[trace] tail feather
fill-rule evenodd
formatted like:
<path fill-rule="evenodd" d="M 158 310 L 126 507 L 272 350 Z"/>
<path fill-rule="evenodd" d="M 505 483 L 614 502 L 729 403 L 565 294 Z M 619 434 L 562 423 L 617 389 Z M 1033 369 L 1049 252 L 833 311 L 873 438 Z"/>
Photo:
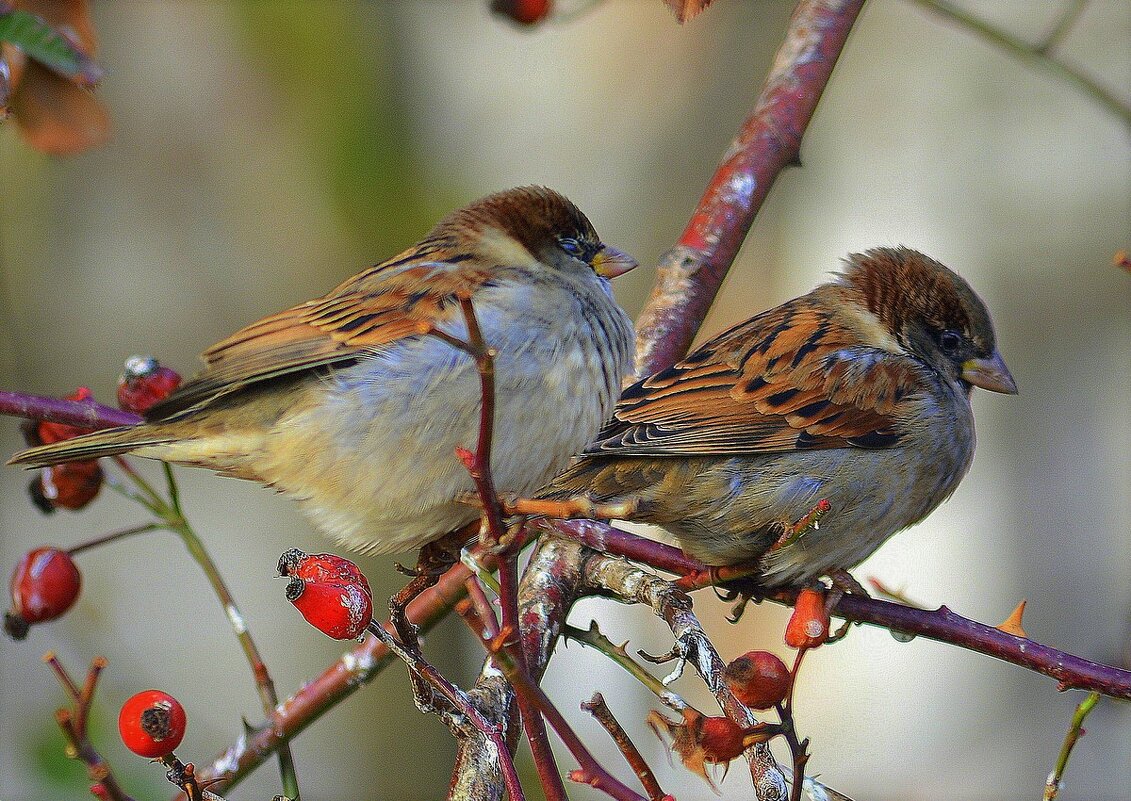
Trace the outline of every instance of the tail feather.
<path fill-rule="evenodd" d="M 173 439 L 167 434 L 163 435 L 150 426 L 141 424 L 102 430 L 52 444 L 34 447 L 18 452 L 7 461 L 11 465 L 26 465 L 30 467 L 40 467 L 117 455 L 129 452 L 140 447 L 167 443 Z"/>

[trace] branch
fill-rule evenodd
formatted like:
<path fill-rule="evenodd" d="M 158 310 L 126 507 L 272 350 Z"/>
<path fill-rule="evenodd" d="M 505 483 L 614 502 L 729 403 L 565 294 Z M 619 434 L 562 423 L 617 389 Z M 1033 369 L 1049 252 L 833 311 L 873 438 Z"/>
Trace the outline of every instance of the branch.
<path fill-rule="evenodd" d="M 1056 679 L 1062 689 L 1084 689 L 1117 698 L 1131 699 L 1131 671 L 1094 662 L 966 618 L 943 606 L 936 610 L 919 609 L 850 593 L 842 597 L 831 611 L 845 620 L 875 625 L 894 631 L 922 636 L 997 658 Z M 600 542 L 610 546 L 607 551 L 681 576 L 676 583 L 682 589 L 691 590 L 718 583 L 749 571 L 741 566 L 735 569 L 712 568 L 688 557 L 678 548 L 642 538 L 594 521 L 565 521 L 554 526 L 590 545 Z M 797 591 L 779 591 L 768 596 L 769 600 L 788 605 L 793 603 Z"/>
<path fill-rule="evenodd" d="M 594 557 L 585 562 L 586 585 L 592 592 L 611 595 L 621 601 L 647 605 L 670 626 L 677 645 L 673 653 L 680 661 L 672 675 L 665 680 L 666 684 L 678 677 L 683 662 L 689 662 L 694 666 L 728 717 L 746 729 L 757 723 L 749 710 L 736 699 L 723 678 L 725 665 L 693 612 L 690 598 L 672 583 L 644 571 L 624 560 L 607 557 Z M 776 762 L 767 743 L 761 742 L 746 751 L 758 801 L 784 801 L 788 796 L 785 777 Z"/>
<path fill-rule="evenodd" d="M 797 163 L 801 140 L 864 0 L 801 0 L 796 9 L 752 114 L 746 119 L 711 180 L 688 225 L 674 247 L 661 258 L 656 285 L 636 324 L 636 378 L 642 377 L 672 365 L 686 353 L 767 194 L 778 174 L 787 166 Z"/>
<path fill-rule="evenodd" d="M 0 390 L 0 414 L 63 423 L 86 428 L 97 429 L 138 424 L 144 420 L 138 415 L 101 404 L 91 400 L 77 401 Z"/>

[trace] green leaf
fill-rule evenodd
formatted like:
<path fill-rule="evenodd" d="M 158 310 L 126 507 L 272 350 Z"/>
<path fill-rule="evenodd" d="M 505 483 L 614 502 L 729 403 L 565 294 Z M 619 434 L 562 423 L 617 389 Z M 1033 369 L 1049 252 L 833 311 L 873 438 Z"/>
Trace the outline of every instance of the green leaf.
<path fill-rule="evenodd" d="M 96 85 L 104 75 L 103 69 L 67 37 L 47 24 L 42 18 L 24 11 L 12 10 L 6 3 L 0 2 L 0 42 L 7 42 L 19 48 L 29 57 L 43 64 L 53 71 L 86 87 Z"/>

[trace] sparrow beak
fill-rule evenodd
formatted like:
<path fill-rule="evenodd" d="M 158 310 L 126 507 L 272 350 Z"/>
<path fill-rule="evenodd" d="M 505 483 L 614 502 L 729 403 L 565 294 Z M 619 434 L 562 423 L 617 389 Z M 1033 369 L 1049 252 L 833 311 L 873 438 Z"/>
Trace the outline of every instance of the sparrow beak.
<path fill-rule="evenodd" d="M 638 266 L 637 261 L 627 254 L 613 247 L 604 245 L 593 258 L 591 263 L 596 274 L 604 278 L 613 278 L 623 274 Z"/>
<path fill-rule="evenodd" d="M 973 385 L 991 391 L 1007 394 L 1017 394 L 1018 388 L 999 352 L 995 350 L 990 357 L 978 359 L 973 357 L 962 364 L 961 378 Z"/>

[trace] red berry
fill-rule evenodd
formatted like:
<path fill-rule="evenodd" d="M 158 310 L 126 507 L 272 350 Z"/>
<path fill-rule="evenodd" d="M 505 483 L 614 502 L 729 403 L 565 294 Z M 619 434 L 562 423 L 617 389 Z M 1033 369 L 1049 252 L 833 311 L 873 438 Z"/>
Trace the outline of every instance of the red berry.
<path fill-rule="evenodd" d="M 366 578 L 357 565 L 348 559 L 334 554 L 307 554 L 299 548 L 292 548 L 284 553 L 280 558 L 277 568 L 280 575 L 286 577 L 296 577 L 309 582 L 357 583 L 367 595 L 372 595 Z"/>
<path fill-rule="evenodd" d="M 41 547 L 26 553 L 19 562 L 10 579 L 11 611 L 5 615 L 4 628 L 14 639 L 24 639 L 29 625 L 57 618 L 71 608 L 77 599 L 81 588 L 81 573 L 67 552 L 51 547 Z"/>
<path fill-rule="evenodd" d="M 173 752 L 183 739 L 187 723 L 185 710 L 177 700 L 167 693 L 156 690 L 147 690 L 134 695 L 123 704 L 118 721 L 120 735 L 126 747 L 138 755 L 149 758 L 163 757 Z"/>
<path fill-rule="evenodd" d="M 803 649 L 817 647 L 828 639 L 830 623 L 829 615 L 825 607 L 825 597 L 824 592 L 812 589 L 802 589 L 798 595 L 793 612 L 787 624 L 785 635 L 785 643 L 793 648 Z"/>
<path fill-rule="evenodd" d="M 310 624 L 332 638 L 341 640 L 356 639 L 362 635 L 372 618 L 372 600 L 367 583 L 352 581 L 331 581 L 307 580 L 293 575 L 286 589 L 286 597 Z"/>
<path fill-rule="evenodd" d="M 725 716 L 701 717 L 697 736 L 698 744 L 702 749 L 705 762 L 727 763 L 741 755 L 744 750 L 745 729 Z"/>
<path fill-rule="evenodd" d="M 724 679 L 736 698 L 748 707 L 754 709 L 768 709 L 784 701 L 790 688 L 791 678 L 789 670 L 782 660 L 775 655 L 765 651 L 750 651 L 729 663 L 724 672 Z"/>
<path fill-rule="evenodd" d="M 78 510 L 84 507 L 98 496 L 105 475 L 96 459 L 49 466 L 41 469 L 39 475 L 28 488 L 34 502 L 40 509 L 52 511 L 58 508 Z"/>
<path fill-rule="evenodd" d="M 174 392 L 181 384 L 181 377 L 176 371 L 161 365 L 155 358 L 148 356 L 133 356 L 126 360 L 123 373 L 119 378 L 117 393 L 118 405 L 124 410 L 142 414 Z"/>
<path fill-rule="evenodd" d="M 552 10 L 552 0 L 492 0 L 491 9 L 494 13 L 505 16 L 522 25 L 532 25 L 539 22 L 550 14 Z"/>
<path fill-rule="evenodd" d="M 40 444 L 49 444 L 73 438 L 82 434 L 89 433 L 96 430 L 92 428 L 75 426 L 68 424 L 49 421 L 40 421 L 36 428 L 36 435 Z M 93 395 L 90 389 L 86 387 L 80 387 L 73 393 L 65 397 L 69 400 L 83 401 L 93 399 Z"/>

